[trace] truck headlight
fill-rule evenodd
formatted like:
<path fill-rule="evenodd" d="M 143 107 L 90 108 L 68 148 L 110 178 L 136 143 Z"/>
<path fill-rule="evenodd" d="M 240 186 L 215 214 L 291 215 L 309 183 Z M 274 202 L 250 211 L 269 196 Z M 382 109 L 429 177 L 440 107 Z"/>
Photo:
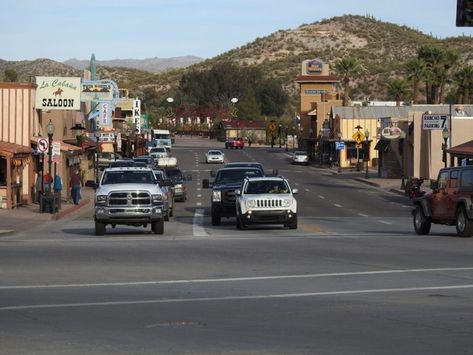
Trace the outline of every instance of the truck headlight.
<path fill-rule="evenodd" d="M 160 204 L 162 203 L 163 199 L 162 195 L 158 194 L 156 195 L 152 195 L 152 201 L 153 205 Z"/>
<path fill-rule="evenodd" d="M 256 200 L 252 199 L 248 199 L 247 201 L 246 199 L 246 204 L 247 208 L 252 208 L 256 207 Z"/>
<path fill-rule="evenodd" d="M 292 201 L 292 199 L 283 199 L 283 207 L 289 207 L 291 205 Z"/>
<path fill-rule="evenodd" d="M 107 195 L 97 195 L 96 198 L 96 204 L 98 205 L 102 205 L 106 204 L 107 200 Z"/>
<path fill-rule="evenodd" d="M 221 191 L 213 191 L 212 194 L 212 202 L 221 202 Z"/>

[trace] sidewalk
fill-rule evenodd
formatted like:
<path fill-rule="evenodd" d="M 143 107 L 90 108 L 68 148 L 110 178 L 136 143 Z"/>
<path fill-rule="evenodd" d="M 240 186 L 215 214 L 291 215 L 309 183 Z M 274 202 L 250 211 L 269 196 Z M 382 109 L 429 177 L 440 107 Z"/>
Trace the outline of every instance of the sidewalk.
<path fill-rule="evenodd" d="M 41 213 L 39 209 L 39 204 L 31 204 L 9 210 L 4 209 L 0 209 L 0 236 L 10 234 L 16 232 L 34 229 L 37 224 L 53 220 L 59 220 L 68 216 L 90 204 L 93 202 L 95 191 L 90 188 L 85 187 L 81 189 L 82 198 L 79 204 L 75 205 L 70 201 L 62 201 L 61 209 L 56 213 Z"/>

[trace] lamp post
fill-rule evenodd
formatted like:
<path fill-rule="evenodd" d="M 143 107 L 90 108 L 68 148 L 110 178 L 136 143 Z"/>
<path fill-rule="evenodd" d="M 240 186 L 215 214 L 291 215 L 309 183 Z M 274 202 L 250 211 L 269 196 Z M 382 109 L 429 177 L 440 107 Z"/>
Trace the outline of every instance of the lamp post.
<path fill-rule="evenodd" d="M 51 183 L 52 177 L 51 173 L 52 167 L 52 147 L 53 141 L 52 141 L 55 128 L 50 118 L 48 125 L 47 123 L 47 132 L 49 141 L 48 148 L 48 171 L 50 178 L 48 181 L 48 195 L 51 195 Z"/>
<path fill-rule="evenodd" d="M 168 113 L 166 119 L 166 129 L 168 129 L 169 124 L 169 120 L 174 114 L 173 110 L 172 109 L 172 105 L 174 101 L 175 101 L 173 97 L 170 97 L 166 98 L 166 102 L 167 101 L 169 105 L 168 110 L 169 108 Z"/>
<path fill-rule="evenodd" d="M 339 130 L 337 133 L 337 135 L 339 144 L 338 155 L 338 170 L 337 168 L 338 173 L 340 173 L 342 172 L 341 161 L 341 153 L 342 149 L 340 149 L 341 143 L 342 134 Z"/>
<path fill-rule="evenodd" d="M 128 128 L 125 132 L 126 142 L 126 157 L 129 158 L 130 146 L 130 132 Z"/>
<path fill-rule="evenodd" d="M 117 150 L 118 152 L 117 140 L 118 134 L 115 130 L 114 135 L 114 159 L 116 162 L 117 158 Z"/>
<path fill-rule="evenodd" d="M 368 129 L 365 130 L 366 144 L 366 152 L 367 156 L 365 157 L 366 163 L 365 179 L 369 178 L 368 170 L 370 153 L 369 144 L 369 137 L 370 133 Z"/>
<path fill-rule="evenodd" d="M 442 145 L 443 155 L 444 166 L 446 169 L 447 165 L 447 143 L 449 136 L 449 131 L 447 127 L 444 127 L 443 131 L 442 129 L 442 135 L 444 142 L 443 147 Z"/>
<path fill-rule="evenodd" d="M 95 163 L 95 181 L 98 182 L 98 162 L 99 144 L 101 132 L 98 130 L 94 131 L 94 133 L 96 140 L 96 146 Z"/>
<path fill-rule="evenodd" d="M 280 123 L 278 126 L 279 145 L 279 149 L 280 148 L 282 147 L 281 142 L 281 140 L 282 126 Z"/>
<path fill-rule="evenodd" d="M 287 153 L 288 149 L 288 127 L 286 124 L 285 129 L 285 150 Z"/>

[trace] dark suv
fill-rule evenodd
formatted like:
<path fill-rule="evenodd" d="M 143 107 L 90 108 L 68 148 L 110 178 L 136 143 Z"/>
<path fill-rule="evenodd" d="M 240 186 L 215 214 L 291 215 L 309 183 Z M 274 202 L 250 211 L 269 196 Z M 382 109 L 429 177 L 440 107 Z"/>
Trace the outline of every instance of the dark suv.
<path fill-rule="evenodd" d="M 432 223 L 450 225 L 455 225 L 458 235 L 464 237 L 469 237 L 473 236 L 473 166 L 463 166 L 461 167 L 453 167 L 440 170 L 437 181 L 431 182 L 431 187 L 432 191 L 427 193 L 423 196 L 414 199 L 413 221 L 415 230 L 417 234 L 429 234 Z"/>

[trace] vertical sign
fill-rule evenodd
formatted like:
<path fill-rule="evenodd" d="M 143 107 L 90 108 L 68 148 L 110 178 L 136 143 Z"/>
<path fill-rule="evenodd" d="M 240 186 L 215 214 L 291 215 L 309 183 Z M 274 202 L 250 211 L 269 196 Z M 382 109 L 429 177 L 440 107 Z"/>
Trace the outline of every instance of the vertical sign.
<path fill-rule="evenodd" d="M 141 108 L 140 110 L 141 105 L 141 101 L 137 99 L 136 99 L 134 100 L 133 101 L 133 122 L 134 120 L 136 130 L 138 130 L 138 133 L 141 134 Z"/>
<path fill-rule="evenodd" d="M 103 102 L 101 103 L 100 104 L 100 126 L 102 127 L 110 125 L 110 119 L 111 115 L 110 104 L 108 103 Z"/>
<path fill-rule="evenodd" d="M 60 151 L 61 145 L 59 141 L 53 141 L 52 144 L 52 161 L 55 163 L 60 163 L 61 154 Z"/>

